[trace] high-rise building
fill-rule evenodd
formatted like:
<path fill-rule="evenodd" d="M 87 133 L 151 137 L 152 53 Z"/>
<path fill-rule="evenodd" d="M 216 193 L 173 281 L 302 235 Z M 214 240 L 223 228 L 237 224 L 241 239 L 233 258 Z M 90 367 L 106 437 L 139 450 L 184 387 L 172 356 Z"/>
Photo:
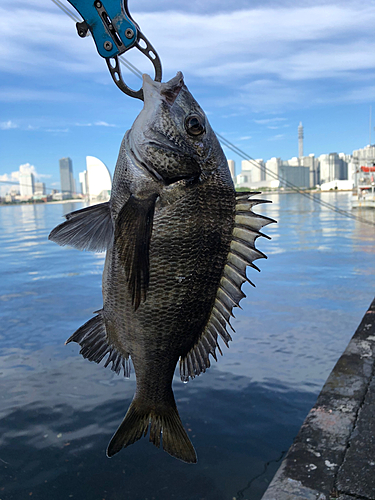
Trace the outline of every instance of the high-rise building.
<path fill-rule="evenodd" d="M 230 173 L 233 180 L 235 179 L 235 164 L 234 160 L 228 159 L 227 161 Z"/>
<path fill-rule="evenodd" d="M 348 179 L 348 165 L 345 154 L 343 158 L 342 154 L 338 155 L 337 153 L 332 153 L 328 154 L 323 154 L 319 156 L 320 170 L 320 184 L 330 182 L 334 180 L 344 180 Z"/>
<path fill-rule="evenodd" d="M 84 172 L 80 172 L 79 175 L 79 179 L 81 194 L 85 196 L 87 193 L 87 171 L 85 170 Z"/>
<path fill-rule="evenodd" d="M 75 192 L 75 184 L 73 174 L 72 160 L 68 156 L 67 158 L 63 158 L 59 160 L 60 171 L 61 191 L 63 195 L 68 195 L 72 196 Z"/>
<path fill-rule="evenodd" d="M 46 190 L 45 183 L 41 182 L 36 182 L 35 185 L 35 190 L 34 194 L 38 196 L 41 196 L 46 194 Z"/>
<path fill-rule="evenodd" d="M 33 196 L 34 192 L 34 185 L 35 183 L 34 178 L 34 174 L 30 172 L 20 172 L 19 175 L 20 195 L 25 197 L 28 196 Z"/>
<path fill-rule="evenodd" d="M 320 184 L 320 174 L 319 161 L 315 156 L 314 154 L 310 154 L 309 156 L 303 156 L 300 160 L 300 165 L 305 167 L 309 167 L 310 173 L 310 187 L 313 187 L 319 184 Z"/>

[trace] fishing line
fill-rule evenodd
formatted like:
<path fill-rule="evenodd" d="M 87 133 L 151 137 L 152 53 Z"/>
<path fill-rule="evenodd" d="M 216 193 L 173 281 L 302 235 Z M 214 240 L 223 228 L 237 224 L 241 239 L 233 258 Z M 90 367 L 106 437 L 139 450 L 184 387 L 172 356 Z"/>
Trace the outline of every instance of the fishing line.
<path fill-rule="evenodd" d="M 301 189 L 297 186 L 283 178 L 266 167 L 261 165 L 254 159 L 221 135 L 220 133 L 215 132 L 223 145 L 235 153 L 243 159 L 249 161 L 258 168 L 266 172 L 271 177 L 282 182 L 286 186 L 292 190 L 314 202 L 324 207 L 341 215 L 360 222 L 374 226 L 375 226 L 375 222 L 369 221 L 369 220 L 342 209 L 321 199 L 316 197 L 312 194 Z M 122 64 L 134 74 L 140 78 L 142 78 L 142 72 L 135 66 L 127 60 L 124 56 L 120 56 L 119 59 Z M 75 21 L 79 21 L 78 17 L 73 14 L 60 0 L 51 0 L 56 5 L 65 13 Z"/>
<path fill-rule="evenodd" d="M 78 16 L 69 9 L 59 0 L 52 0 L 53 3 L 57 6 L 74 21 L 77 22 L 81 21 L 80 20 Z"/>

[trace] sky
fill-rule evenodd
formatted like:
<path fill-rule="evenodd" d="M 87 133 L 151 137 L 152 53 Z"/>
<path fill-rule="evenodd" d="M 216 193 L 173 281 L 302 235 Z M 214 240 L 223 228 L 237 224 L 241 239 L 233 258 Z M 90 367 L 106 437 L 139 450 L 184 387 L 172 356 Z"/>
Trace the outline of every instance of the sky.
<path fill-rule="evenodd" d="M 168 80 L 181 69 L 187 86 L 206 113 L 213 128 L 252 157 L 266 160 L 275 156 L 285 160 L 298 155 L 297 127 L 301 120 L 304 127 L 304 154 L 349 153 L 369 143 L 370 105 L 373 111 L 372 130 L 375 123 L 375 0 L 364 2 L 340 0 L 312 1 L 260 0 L 204 0 L 172 0 L 129 0 L 130 13 L 160 55 L 163 67 L 163 81 Z M 16 181 L 19 171 L 30 171 L 49 188 L 60 188 L 59 158 L 72 157 L 75 179 L 85 168 L 85 156 L 98 156 L 113 173 L 122 137 L 131 126 L 142 107 L 142 102 L 124 95 L 113 83 L 104 60 L 98 54 L 91 37 L 79 38 L 73 21 L 50 0 L 2 0 L 0 7 L 0 181 Z M 134 48 L 125 55 L 143 72 L 152 73 L 150 62 Z M 137 78 L 123 70 L 123 77 L 128 84 L 139 87 Z M 240 158 L 224 148 L 227 157 L 236 160 L 236 172 L 240 172 Z M 11 185 L 0 183 L 2 195 Z M 66 0 L 62 0 L 67 7 L 73 9 Z"/>

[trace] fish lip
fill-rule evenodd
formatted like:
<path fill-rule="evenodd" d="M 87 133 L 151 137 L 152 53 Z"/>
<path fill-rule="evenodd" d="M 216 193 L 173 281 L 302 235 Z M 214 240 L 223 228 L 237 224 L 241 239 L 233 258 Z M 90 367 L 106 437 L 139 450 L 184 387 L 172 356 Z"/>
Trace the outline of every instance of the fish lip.
<path fill-rule="evenodd" d="M 150 103 L 156 94 L 170 105 L 173 105 L 181 90 L 185 84 L 183 75 L 180 70 L 173 78 L 166 82 L 156 82 L 147 74 L 142 74 L 143 83 L 142 87 L 143 89 L 145 106 L 149 101 Z"/>

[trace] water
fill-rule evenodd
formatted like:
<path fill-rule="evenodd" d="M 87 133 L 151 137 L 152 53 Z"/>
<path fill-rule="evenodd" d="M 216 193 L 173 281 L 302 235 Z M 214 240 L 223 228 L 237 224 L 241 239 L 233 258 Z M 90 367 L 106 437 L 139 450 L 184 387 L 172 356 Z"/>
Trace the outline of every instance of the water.
<path fill-rule="evenodd" d="M 259 240 L 258 247 L 270 256 L 268 261 L 258 261 L 262 274 L 250 270 L 248 274 L 257 285 L 256 290 L 246 284 L 242 311 L 237 309 L 234 340 L 221 358 L 204 374 L 186 384 L 181 383 L 176 372 L 174 388 L 180 414 L 198 453 L 198 465 L 188 465 L 172 458 L 143 439 L 109 460 L 105 455 L 106 446 L 124 415 L 134 393 L 135 381 L 122 379 L 109 370 L 83 359 L 76 344 L 64 345 L 65 340 L 102 305 L 100 285 L 104 256 L 60 247 L 46 240 L 49 232 L 60 221 L 63 214 L 79 208 L 81 204 L 33 205 L 0 207 L 0 246 L 1 250 L 0 291 L 0 500 L 31 499 L 144 500 L 205 500 L 260 499 L 276 470 L 283 452 L 287 450 L 332 368 L 353 334 L 374 295 L 374 228 L 342 217 L 296 194 L 268 195 L 274 204 L 261 207 L 263 213 L 280 221 L 266 229 L 273 241 Z M 350 211 L 350 195 L 346 193 L 325 193 L 321 198 Z M 374 220 L 374 211 L 361 214 Z"/>

